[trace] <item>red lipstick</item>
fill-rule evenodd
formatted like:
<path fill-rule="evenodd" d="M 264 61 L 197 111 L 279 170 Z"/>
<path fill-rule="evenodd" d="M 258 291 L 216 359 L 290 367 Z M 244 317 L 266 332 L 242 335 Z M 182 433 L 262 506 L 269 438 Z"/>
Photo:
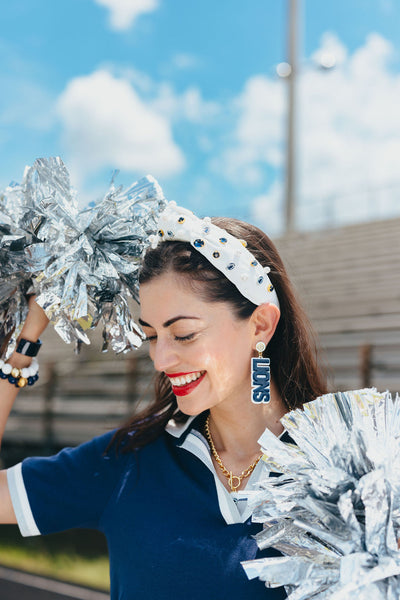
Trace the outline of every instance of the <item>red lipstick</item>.
<path fill-rule="evenodd" d="M 206 373 L 204 373 L 197 379 L 189 383 L 179 386 L 175 386 L 171 383 L 173 393 L 177 396 L 185 396 L 192 392 L 200 383 L 204 377 Z M 189 374 L 190 373 L 182 373 L 180 374 L 174 374 L 169 376 L 175 377 L 182 376 Z"/>
<path fill-rule="evenodd" d="M 198 371 L 194 371 L 192 372 L 188 372 L 170 373 L 165 373 L 166 376 L 170 378 L 172 378 L 176 377 L 189 375 L 193 373 L 195 373 Z"/>

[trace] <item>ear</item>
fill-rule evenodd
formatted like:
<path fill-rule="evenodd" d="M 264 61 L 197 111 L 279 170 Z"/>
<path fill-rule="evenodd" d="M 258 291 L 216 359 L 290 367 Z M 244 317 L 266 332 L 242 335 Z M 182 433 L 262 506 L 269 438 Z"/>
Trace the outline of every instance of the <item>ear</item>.
<path fill-rule="evenodd" d="M 255 344 L 259 341 L 263 341 L 267 346 L 274 333 L 278 324 L 280 316 L 280 311 L 277 306 L 271 303 L 263 303 L 256 308 L 253 312 L 250 319 L 253 333 L 253 346 L 255 350 Z"/>

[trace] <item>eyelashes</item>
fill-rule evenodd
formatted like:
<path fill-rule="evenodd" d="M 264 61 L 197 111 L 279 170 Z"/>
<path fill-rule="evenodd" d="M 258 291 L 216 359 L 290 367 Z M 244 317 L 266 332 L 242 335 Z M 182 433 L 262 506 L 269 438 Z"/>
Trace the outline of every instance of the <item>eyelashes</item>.
<path fill-rule="evenodd" d="M 192 340 L 195 336 L 197 334 L 193 333 L 190 333 L 190 334 L 183 336 L 174 336 L 174 340 L 176 341 L 180 341 L 182 342 Z M 155 341 L 157 338 L 157 336 L 155 335 L 153 336 L 147 336 L 144 341 L 147 342 Z"/>
<path fill-rule="evenodd" d="M 144 342 L 150 342 L 155 340 L 156 338 L 156 336 L 146 336 L 144 340 Z"/>
<path fill-rule="evenodd" d="M 175 340 L 178 341 L 187 341 L 193 339 L 195 335 L 195 333 L 192 333 L 185 336 L 175 336 Z"/>

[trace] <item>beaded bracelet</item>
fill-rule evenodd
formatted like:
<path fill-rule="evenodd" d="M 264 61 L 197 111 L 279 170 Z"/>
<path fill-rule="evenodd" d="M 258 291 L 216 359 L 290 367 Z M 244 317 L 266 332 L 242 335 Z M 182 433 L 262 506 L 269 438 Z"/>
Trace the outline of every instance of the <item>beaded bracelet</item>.
<path fill-rule="evenodd" d="M 38 372 L 39 368 L 38 362 L 34 357 L 30 366 L 20 369 L 11 365 L 0 358 L 0 379 L 7 379 L 12 384 L 19 388 L 33 385 L 39 378 Z"/>

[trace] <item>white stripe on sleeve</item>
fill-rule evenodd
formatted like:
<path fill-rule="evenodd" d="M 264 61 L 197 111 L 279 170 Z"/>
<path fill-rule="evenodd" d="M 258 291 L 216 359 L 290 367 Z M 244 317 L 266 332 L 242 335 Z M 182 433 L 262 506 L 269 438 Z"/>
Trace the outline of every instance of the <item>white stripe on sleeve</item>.
<path fill-rule="evenodd" d="M 7 479 L 12 502 L 20 531 L 23 537 L 41 535 L 34 518 L 32 512 L 23 479 L 22 470 L 22 463 L 20 463 L 8 469 L 7 470 Z"/>

